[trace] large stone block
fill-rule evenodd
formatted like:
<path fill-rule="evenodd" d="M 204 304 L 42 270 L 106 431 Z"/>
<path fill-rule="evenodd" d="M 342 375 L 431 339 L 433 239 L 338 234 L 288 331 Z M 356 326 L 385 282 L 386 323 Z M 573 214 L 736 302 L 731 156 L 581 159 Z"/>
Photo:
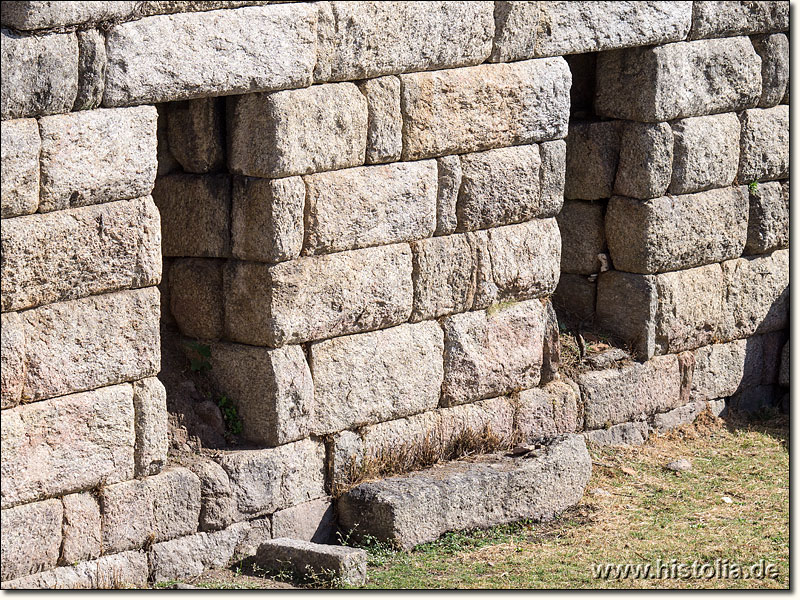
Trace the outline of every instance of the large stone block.
<path fill-rule="evenodd" d="M 63 540 L 61 549 L 60 564 L 67 565 L 73 565 L 81 561 L 97 558 L 101 552 L 101 518 L 100 509 L 97 498 L 91 493 L 80 493 L 63 496 L 64 521 L 63 526 Z"/>
<path fill-rule="evenodd" d="M 320 544 L 283 537 L 268 541 L 260 546 L 255 557 L 255 564 L 269 573 L 278 573 L 287 569 L 301 577 L 337 581 L 341 584 L 360 587 L 366 583 L 367 553 L 364 549 L 333 545 Z"/>
<path fill-rule="evenodd" d="M 368 129 L 368 102 L 353 83 L 338 83 L 314 86 L 304 89 L 258 94 L 249 94 L 233 98 L 228 107 L 229 167 L 233 172 L 250 176 L 274 178 L 344 168 L 364 164 Z"/>
<path fill-rule="evenodd" d="M 199 477 L 201 486 L 201 506 L 199 518 L 200 529 L 204 531 L 218 530 L 226 527 L 233 522 L 233 496 L 229 478 L 223 467 L 211 459 L 202 459 L 188 466 L 193 473 Z"/>
<path fill-rule="evenodd" d="M 602 264 L 598 256 L 606 251 L 606 241 L 604 220 L 605 204 L 601 202 L 566 201 L 563 208 L 559 214 L 557 220 L 562 242 L 561 261 L 561 269 L 564 273 L 583 274 L 590 274 L 600 272 Z"/>
<path fill-rule="evenodd" d="M 56 33 L 39 36 L 22 36 L 4 28 L 0 33 L 0 51 L 3 67 L 0 79 L 0 116 L 2 120 L 68 112 L 72 109 L 78 90 L 78 43 L 75 33 Z"/>
<path fill-rule="evenodd" d="M 185 336 L 200 339 L 221 339 L 224 329 L 224 316 L 223 277 L 225 262 L 221 260 L 196 258 L 175 259 L 170 267 L 168 284 L 169 292 L 169 309 L 180 331 Z M 162 302 L 167 301 L 162 297 Z"/>
<path fill-rule="evenodd" d="M 413 240 L 433 235 L 436 225 L 437 187 L 437 165 L 431 160 L 338 170 L 334 172 L 309 175 L 303 178 L 306 190 L 304 254 L 320 254 Z"/>
<path fill-rule="evenodd" d="M 745 1 L 724 1 L 697 2 L 694 6 L 690 39 L 722 37 L 789 30 L 789 5 L 784 1 L 763 1 L 759 2 Z"/>
<path fill-rule="evenodd" d="M 566 146 L 565 199 L 593 200 L 610 198 L 612 193 L 620 152 L 620 123 L 613 121 L 598 122 L 582 121 L 574 121 L 570 123 Z"/>
<path fill-rule="evenodd" d="M 747 239 L 748 205 L 747 188 L 739 186 L 677 196 L 669 196 L 643 201 L 616 195 L 609 202 L 605 220 L 605 231 L 612 260 L 616 269 L 637 273 L 652 273 L 679 270 L 741 257 Z"/>
<path fill-rule="evenodd" d="M 550 58 L 507 64 L 483 65 L 475 67 L 401 75 L 401 105 L 403 109 L 403 159 L 409 160 L 449 154 L 459 154 L 566 137 L 569 112 L 569 90 L 572 76 L 563 58 Z"/>
<path fill-rule="evenodd" d="M 499 63 L 537 57 L 602 51 L 633 46 L 646 46 L 684 40 L 691 26 L 692 2 L 519 2 L 501 1 L 495 8 L 496 37 L 491 59 Z"/>
<path fill-rule="evenodd" d="M 22 396 L 24 402 L 38 400 L 154 376 L 160 371 L 159 296 L 157 288 L 152 287 L 96 296 L 39 307 L 20 314 L 25 321 L 26 375 Z"/>
<path fill-rule="evenodd" d="M 136 476 L 157 475 L 166 464 L 169 445 L 168 434 L 168 417 L 165 386 L 155 377 L 141 380 L 133 383 L 133 402 L 134 406 L 136 439 L 135 450 Z"/>
<path fill-rule="evenodd" d="M 515 425 L 516 433 L 521 441 L 528 442 L 546 436 L 576 432 L 583 427 L 580 389 L 569 379 L 552 381 L 544 386 L 520 392 L 515 413 Z"/>
<path fill-rule="evenodd" d="M 0 126 L 0 137 L 2 141 L 0 145 L 0 217 L 5 218 L 35 213 L 39 204 L 39 167 L 40 139 L 37 121 L 33 119 L 16 119 L 9 121 L 1 121 Z"/>
<path fill-rule="evenodd" d="M 322 442 L 306 439 L 274 448 L 258 450 L 244 450 L 226 453 L 216 459 L 228 474 L 233 493 L 235 521 L 237 521 L 267 514 L 325 496 L 324 479 L 325 447 Z"/>
<path fill-rule="evenodd" d="M 46 497 L 88 489 L 103 482 L 112 483 L 132 478 L 134 474 L 134 412 L 131 385 L 124 384 L 8 409 L 2 413 L 2 508 Z"/>
<path fill-rule="evenodd" d="M 445 333 L 444 364 L 444 383 L 442 389 L 442 406 L 450 406 L 534 387 L 539 383 L 543 357 L 543 343 L 545 320 L 545 306 L 542 300 L 533 300 L 499 307 L 493 310 L 464 313 L 448 317 L 442 322 Z"/>
<path fill-rule="evenodd" d="M 341 337 L 312 344 L 310 350 L 310 367 L 313 374 L 315 395 L 315 428 L 317 433 L 329 433 L 407 416 L 438 407 L 443 375 L 441 358 L 443 353 L 443 333 L 437 322 L 426 322 L 417 324 L 405 324 L 385 330 Z"/>
<path fill-rule="evenodd" d="M 672 177 L 667 191 L 671 194 L 684 194 L 732 185 L 738 171 L 740 126 L 737 116 L 733 113 L 726 114 L 687 118 L 672 123 L 674 146 L 672 166 Z"/>
<path fill-rule="evenodd" d="M 490 55 L 494 30 L 493 2 L 431 2 L 412 4 L 405 2 L 330 2 L 331 13 L 328 19 L 320 22 L 319 61 L 317 68 L 318 80 L 350 80 L 423 70 L 442 69 L 480 64 Z"/>
<path fill-rule="evenodd" d="M 25 379 L 25 340 L 24 323 L 20 315 L 16 313 L 3 313 L 0 317 L 1 321 L 0 332 L 1 345 L 0 356 L 0 408 L 5 409 L 15 406 L 20 402 Z"/>
<path fill-rule="evenodd" d="M 789 40 L 786 34 L 777 33 L 752 38 L 753 45 L 762 60 L 762 92 L 758 107 L 766 108 L 774 106 L 781 102 L 787 89 L 789 78 Z"/>
<path fill-rule="evenodd" d="M 723 39 L 673 43 L 660 46 L 616 50 L 598 55 L 595 109 L 600 116 L 648 122 L 666 121 L 678 118 L 746 109 L 757 105 L 761 96 L 761 60 L 747 36 Z"/>
<path fill-rule="evenodd" d="M 42 141 L 41 150 L 41 179 L 40 212 L 44 212 L 117 200 L 135 198 L 148 195 L 152 191 L 157 169 L 157 112 L 154 107 L 144 106 L 115 110 L 104 109 L 44 117 L 39 122 Z"/>
<path fill-rule="evenodd" d="M 750 201 L 747 240 L 745 248 L 745 254 L 760 254 L 769 252 L 776 249 L 787 248 L 789 243 L 789 181 L 782 182 L 770 182 L 758 185 L 755 189 L 750 191 Z"/>
<path fill-rule="evenodd" d="M 310 85 L 316 58 L 316 7 L 309 4 L 295 3 L 274 6 L 252 7 L 202 13 L 151 17 L 114 26 L 108 31 L 106 44 L 108 59 L 104 105 L 112 106 L 180 100 L 200 97 L 282 89 Z M 152 69 L 153 64 L 168 65 L 170 68 Z"/>
<path fill-rule="evenodd" d="M 210 97 L 167 104 L 167 125 L 169 150 L 173 156 L 186 172 L 195 173 L 204 173 L 223 169 L 225 164 L 224 111 L 224 99 Z"/>
<path fill-rule="evenodd" d="M 271 266 L 248 263 L 233 263 L 226 287 L 226 326 L 229 339 L 247 344 L 277 347 L 288 343 L 299 343 L 387 327 L 407 321 L 411 311 L 413 298 L 411 250 L 406 243 L 348 251 L 321 256 L 305 257 Z"/>
<path fill-rule="evenodd" d="M 73 566 L 67 566 L 9 581 L 3 584 L 3 589 L 65 589 L 69 590 L 82 589 L 122 589 L 147 587 L 148 571 L 147 553 L 130 551 L 102 557 L 96 560 L 83 562 Z"/>
<path fill-rule="evenodd" d="M 3 258 L 0 274 L 3 289 L 2 306 L 3 311 L 25 309 L 55 302 L 75 299 L 95 294 L 158 284 L 161 278 L 160 227 L 159 213 L 150 197 L 43 214 L 29 215 L 4 221 L 0 238 Z"/>
<path fill-rule="evenodd" d="M 322 544 L 335 542 L 334 535 L 336 528 L 335 510 L 330 498 L 323 498 L 278 511 L 272 515 L 272 521 L 273 537 L 278 538 L 288 538 Z"/>
<path fill-rule="evenodd" d="M 364 81 L 358 84 L 359 90 L 366 96 L 368 108 L 368 122 L 366 160 L 368 164 L 392 162 L 400 159 L 402 148 L 402 116 L 400 106 L 400 79 L 394 76 L 386 76 Z"/>
<path fill-rule="evenodd" d="M 153 190 L 153 198 L 162 216 L 162 254 L 168 257 L 230 257 L 231 179 L 227 174 L 201 175 L 175 173 L 159 177 Z"/>
<path fill-rule="evenodd" d="M 77 93 L 72 110 L 86 110 L 98 108 L 101 104 L 104 89 L 106 64 L 105 37 L 97 28 L 76 32 L 79 51 L 79 73 Z"/>
<path fill-rule="evenodd" d="M 46 29 L 125 18 L 131 16 L 138 3 L 130 1 L 78 1 L 66 3 L 47 1 L 22 1 L 20 2 L 7 2 L 3 5 L 2 24 L 15 29 L 29 31 L 29 30 Z"/>
<path fill-rule="evenodd" d="M 314 428 L 314 385 L 302 346 L 294 345 L 272 350 L 264 348 L 238 344 L 216 343 L 211 345 L 211 352 L 209 377 L 215 382 L 218 389 L 236 406 L 243 425 L 242 433 L 245 438 L 259 445 L 275 446 L 306 437 Z"/>
<path fill-rule="evenodd" d="M 182 467 L 174 467 L 154 476 L 103 487 L 101 501 L 103 509 L 102 524 L 103 553 L 108 554 L 141 547 L 148 543 L 163 541 L 197 532 L 200 509 L 200 479 L 190 471 Z"/>
<path fill-rule="evenodd" d="M 741 142 L 738 178 L 740 183 L 746 184 L 754 181 L 761 182 L 766 180 L 783 179 L 788 178 L 789 168 L 789 105 L 780 105 L 773 108 L 747 110 L 741 113 Z"/>
<path fill-rule="evenodd" d="M 635 198 L 646 199 L 658 197 L 665 194 L 670 183 L 672 172 L 674 144 L 674 135 L 668 123 L 649 124 L 630 122 L 622 125 L 619 161 L 614 186 L 614 193 Z"/>
<path fill-rule="evenodd" d="M 2 579 L 4 581 L 22 577 L 29 574 L 55 567 L 59 556 L 62 538 L 62 524 L 63 508 L 60 500 L 53 499 L 8 509 L 2 511 Z"/>

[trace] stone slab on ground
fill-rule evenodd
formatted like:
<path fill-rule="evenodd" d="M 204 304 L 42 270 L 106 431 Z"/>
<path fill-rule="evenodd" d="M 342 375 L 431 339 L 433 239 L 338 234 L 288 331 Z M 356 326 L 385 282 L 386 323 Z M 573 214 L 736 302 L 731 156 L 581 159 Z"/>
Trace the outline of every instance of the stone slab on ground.
<path fill-rule="evenodd" d="M 257 565 L 271 572 L 285 571 L 287 568 L 299 574 L 327 579 L 337 579 L 346 584 L 357 586 L 364 585 L 366 578 L 367 554 L 365 550 L 341 546 L 326 545 L 287 538 L 278 538 L 264 543 L 259 547 L 255 560 Z"/>
<path fill-rule="evenodd" d="M 481 456 L 472 461 L 456 461 L 380 481 L 364 483 L 352 489 L 339 499 L 338 506 L 340 525 L 345 532 L 354 531 L 356 537 L 370 535 L 405 549 L 434 540 L 447 531 L 488 526 L 525 519 L 547 520 L 580 500 L 591 473 L 591 460 L 582 437 L 576 434 L 549 439 L 535 455 L 513 458 L 498 454 Z"/>

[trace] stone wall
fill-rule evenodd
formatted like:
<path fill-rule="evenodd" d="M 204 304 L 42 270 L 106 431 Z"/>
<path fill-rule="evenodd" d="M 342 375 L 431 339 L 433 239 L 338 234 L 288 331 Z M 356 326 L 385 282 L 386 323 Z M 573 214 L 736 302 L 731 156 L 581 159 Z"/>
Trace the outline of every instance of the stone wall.
<path fill-rule="evenodd" d="M 112 587 L 190 575 L 253 552 L 260 539 L 285 536 L 323 540 L 334 522 L 332 496 L 356 466 L 414 446 L 447 445 L 466 432 L 490 432 L 503 442 L 582 430 L 595 443 L 641 443 L 649 433 L 690 421 L 705 408 L 750 410 L 777 402 L 789 379 L 778 375 L 788 336 L 788 2 L 2 2 L 2 587 Z M 208 377 L 235 405 L 242 424 L 241 445 L 181 461 L 169 444 L 167 391 L 159 380 L 161 334 L 172 328 L 210 350 Z M 631 351 L 569 374 L 559 372 L 559 321 L 611 335 Z"/>

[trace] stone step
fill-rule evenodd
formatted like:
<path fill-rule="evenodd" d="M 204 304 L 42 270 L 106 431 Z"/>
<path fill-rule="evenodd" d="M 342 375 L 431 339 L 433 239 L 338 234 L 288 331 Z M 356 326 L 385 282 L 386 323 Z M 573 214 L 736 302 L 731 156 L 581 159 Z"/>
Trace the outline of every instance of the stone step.
<path fill-rule="evenodd" d="M 491 526 L 524 519 L 543 520 L 551 519 L 580 500 L 591 473 L 591 460 L 581 435 L 564 435 L 541 440 L 532 452 L 515 457 L 503 453 L 481 456 L 471 460 L 454 461 L 404 475 L 358 485 L 347 492 L 337 501 L 340 526 L 345 536 L 352 532 L 356 540 L 371 536 L 406 550 L 432 540 L 449 531 Z"/>

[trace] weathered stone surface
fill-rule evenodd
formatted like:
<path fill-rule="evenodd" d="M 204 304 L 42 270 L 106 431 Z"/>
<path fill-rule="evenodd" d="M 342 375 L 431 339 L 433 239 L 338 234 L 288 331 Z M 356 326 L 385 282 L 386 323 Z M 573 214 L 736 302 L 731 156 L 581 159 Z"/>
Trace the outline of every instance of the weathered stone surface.
<path fill-rule="evenodd" d="M 136 444 L 134 453 L 137 476 L 157 475 L 166 464 L 169 444 L 168 435 L 168 417 L 166 399 L 166 391 L 163 385 L 156 377 L 141 380 L 133 383 L 133 400 L 135 415 Z"/>
<path fill-rule="evenodd" d="M 445 367 L 442 402 L 442 406 L 449 406 L 534 387 L 539 383 L 542 360 L 542 343 L 544 332 L 545 310 L 544 303 L 538 299 L 492 310 L 466 313 L 450 316 L 443 320 L 445 336 L 444 363 Z"/>
<path fill-rule="evenodd" d="M 238 344 L 216 343 L 211 345 L 211 360 L 212 368 L 209 374 L 216 384 L 236 406 L 243 425 L 242 433 L 245 438 L 259 445 L 275 446 L 306 437 L 314 427 L 314 385 L 302 346 L 294 345 L 272 350 L 264 348 Z"/>
<path fill-rule="evenodd" d="M 561 271 L 565 273 L 582 274 L 590 274 L 600 272 L 602 265 L 598 255 L 605 252 L 606 241 L 604 220 L 605 204 L 600 202 L 566 201 L 563 208 L 557 217 L 558 226 L 561 236 L 562 243 L 561 258 Z"/>
<path fill-rule="evenodd" d="M 254 561 L 261 568 L 269 572 L 277 573 L 288 569 L 302 576 L 338 580 L 347 585 L 362 586 L 366 581 L 367 553 L 364 549 L 341 546 L 320 544 L 283 537 L 264 542 L 259 548 Z"/>
<path fill-rule="evenodd" d="M 526 442 L 540 437 L 575 432 L 581 428 L 582 420 L 579 407 L 581 401 L 579 388 L 570 380 L 555 380 L 544 386 L 520 392 L 515 415 L 515 430 L 522 440 Z"/>
<path fill-rule="evenodd" d="M 131 385 L 125 384 L 8 409 L 2 413 L 2 508 L 42 498 L 91 488 L 103 481 L 113 483 L 131 478 L 134 474 L 134 413 Z"/>
<path fill-rule="evenodd" d="M 789 105 L 780 105 L 773 108 L 745 110 L 741 115 L 741 145 L 738 178 L 741 183 L 745 184 L 755 181 L 762 182 L 768 180 L 788 178 L 789 168 Z"/>
<path fill-rule="evenodd" d="M 0 122 L 0 136 L 2 141 L 0 148 L 0 217 L 5 218 L 35 213 L 39 203 L 39 163 L 40 139 L 37 121 L 33 119 L 18 119 Z"/>
<path fill-rule="evenodd" d="M 649 433 L 649 428 L 646 422 L 630 422 L 611 426 L 607 429 L 599 429 L 586 432 L 584 436 L 587 442 L 598 446 L 619 445 L 641 445 L 647 440 Z"/>
<path fill-rule="evenodd" d="M 21 36 L 4 28 L 0 33 L 0 51 L 3 67 L 0 79 L 0 116 L 3 120 L 67 112 L 71 110 L 77 94 L 78 84 L 78 43 L 75 33 L 52 34 L 41 36 Z"/>
<path fill-rule="evenodd" d="M 672 172 L 674 139 L 672 131 L 668 123 L 647 124 L 630 122 L 622 126 L 619 161 L 614 186 L 614 193 L 635 198 L 648 199 L 664 195 L 670 183 Z"/>
<path fill-rule="evenodd" d="M 103 487 L 101 500 L 103 509 L 102 520 L 103 552 L 107 554 L 140 547 L 149 542 L 160 542 L 197 532 L 200 509 L 200 479 L 189 470 L 181 467 L 174 467 L 154 476 Z"/>
<path fill-rule="evenodd" d="M 274 263 L 299 257 L 303 244 L 304 229 L 303 220 L 306 191 L 306 187 L 301 177 L 292 177 L 273 180 L 236 177 L 233 181 L 231 227 L 232 255 L 240 259 Z"/>
<path fill-rule="evenodd" d="M 635 363 L 621 367 L 579 374 L 576 379 L 581 389 L 584 405 L 585 424 L 588 429 L 602 428 L 611 425 L 622 423 L 659 412 L 665 412 L 680 405 L 681 397 L 681 377 L 677 357 L 673 355 L 653 358 L 644 363 Z"/>
<path fill-rule="evenodd" d="M 272 513 L 278 510 L 325 496 L 324 479 L 325 448 L 322 442 L 305 439 L 275 448 L 258 450 L 244 450 L 227 453 L 217 459 L 229 476 L 235 505 L 234 512 L 236 521 Z"/>
<path fill-rule="evenodd" d="M 493 2 L 432 2 L 421 4 L 409 4 L 405 2 L 366 2 L 356 5 L 350 2 L 331 2 L 331 14 L 328 22 L 320 24 L 318 80 L 352 80 L 413 71 L 441 69 L 481 64 L 491 53 L 494 28 L 493 19 Z"/>
<path fill-rule="evenodd" d="M 249 526 L 245 529 L 244 534 L 237 545 L 235 552 L 239 557 L 250 557 L 256 554 L 258 549 L 262 543 L 272 538 L 271 529 L 271 518 L 268 516 L 249 520 L 245 523 Z"/>
<path fill-rule="evenodd" d="M 553 303 L 559 315 L 563 314 L 579 321 L 588 320 L 594 318 L 597 289 L 596 281 L 590 279 L 585 276 L 566 273 L 561 273 L 553 299 Z"/>
<path fill-rule="evenodd" d="M 229 124 L 229 166 L 233 172 L 250 176 L 274 178 L 358 166 L 365 162 L 368 125 L 368 103 L 364 96 L 352 82 L 313 86 L 305 89 L 259 94 L 250 94 L 233 98 L 228 106 Z"/>
<path fill-rule="evenodd" d="M 138 3 L 137 14 L 142 17 L 163 14 L 169 14 L 189 12 L 199 12 L 230 8 L 237 8 L 245 6 L 256 6 L 272 4 L 279 4 L 284 2 L 277 0 L 214 0 L 210 1 L 204 0 L 197 1 L 193 0 L 146 0 Z"/>
<path fill-rule="evenodd" d="M 677 408 L 665 413 L 655 415 L 652 420 L 652 424 L 654 429 L 660 432 L 665 432 L 680 426 L 691 423 L 697 418 L 697 416 L 708 408 L 708 403 L 703 400 L 698 402 L 693 402 Z"/>
<path fill-rule="evenodd" d="M 742 384 L 745 370 L 745 363 L 756 357 L 751 354 L 748 359 L 748 340 L 737 340 L 733 342 L 704 346 L 695 350 L 695 369 L 692 382 L 691 398 L 697 401 L 728 397 L 733 395 Z"/>
<path fill-rule="evenodd" d="M 2 306 L 3 311 L 25 309 L 45 304 L 84 297 L 89 295 L 157 284 L 161 278 L 160 225 L 159 213 L 150 197 L 49 213 L 25 216 L 5 221 L 0 236 L 3 258 L 0 274 L 3 289 Z"/>
<path fill-rule="evenodd" d="M 614 121 L 597 122 L 585 121 L 573 121 L 569 125 L 566 147 L 565 199 L 593 200 L 609 198 L 612 193 L 620 152 L 620 124 Z"/>
<path fill-rule="evenodd" d="M 182 334 L 188 337 L 203 339 L 218 339 L 222 337 L 224 326 L 223 308 L 224 304 L 223 289 L 223 279 L 224 261 L 212 259 L 189 258 L 175 260 L 170 267 L 169 280 L 169 305 L 170 311 Z"/>
<path fill-rule="evenodd" d="M 764 108 L 771 107 L 781 103 L 789 81 L 789 54 L 790 50 L 788 37 L 784 34 L 777 33 L 752 38 L 752 42 L 762 61 L 761 73 L 762 77 L 762 93 L 758 106 Z"/>
<path fill-rule="evenodd" d="M 38 400 L 157 375 L 160 369 L 159 316 L 159 296 L 157 288 L 152 287 L 96 296 L 44 306 L 21 314 L 25 322 L 26 350 L 26 376 L 22 396 L 23 401 Z"/>
<path fill-rule="evenodd" d="M 771 182 L 758 185 L 755 190 L 750 191 L 750 198 L 747 243 L 744 250 L 746 254 L 757 254 L 766 253 L 779 248 L 787 248 L 789 243 L 789 184 L 787 180 L 783 182 Z"/>
<path fill-rule="evenodd" d="M 542 165 L 541 170 L 541 205 L 557 207 L 556 212 L 560 210 L 563 204 L 564 198 L 566 163 L 566 140 L 555 140 L 539 144 Z"/>
<path fill-rule="evenodd" d="M 740 257 L 747 241 L 748 213 L 747 188 L 739 186 L 677 196 L 669 196 L 643 201 L 616 195 L 609 202 L 605 220 L 605 231 L 611 256 L 615 267 L 623 271 L 638 273 L 652 273 L 679 270 Z"/>
<path fill-rule="evenodd" d="M 779 385 L 786 387 L 790 387 L 790 371 L 791 367 L 790 360 L 790 343 L 787 341 L 784 345 L 781 354 L 781 359 L 779 371 Z"/>
<path fill-rule="evenodd" d="M 60 564 L 67 565 L 73 565 L 78 562 L 97 558 L 101 552 L 101 521 L 100 508 L 96 497 L 90 493 L 80 493 L 63 496 L 64 521 L 63 526 L 63 540 L 61 548 Z"/>
<path fill-rule="evenodd" d="M 345 530 L 354 529 L 357 536 L 370 535 L 406 549 L 437 538 L 446 531 L 489 526 L 528 518 L 538 520 L 549 519 L 580 500 L 591 472 L 591 460 L 581 436 L 571 435 L 553 439 L 534 457 L 512 458 L 501 455 L 487 455 L 470 462 L 456 461 L 406 475 L 362 484 L 346 493 L 338 502 L 340 522 Z"/>
<path fill-rule="evenodd" d="M 4 409 L 16 406 L 20 401 L 25 378 L 25 336 L 23 320 L 17 313 L 3 313 L 1 317 L 0 336 L 1 341 L 0 360 L 0 407 Z"/>
<path fill-rule="evenodd" d="M 761 96 L 761 60 L 747 36 L 722 39 L 679 42 L 659 46 L 612 51 L 598 55 L 595 109 L 600 116 L 650 122 L 666 121 L 678 118 L 741 110 L 757 105 Z"/>
<path fill-rule="evenodd" d="M 437 223 L 435 235 L 446 235 L 456 231 L 457 223 L 456 206 L 462 179 L 461 161 L 459 156 L 444 156 L 436 159 L 438 171 L 437 216 Z"/>
<path fill-rule="evenodd" d="M 78 43 L 79 56 L 78 65 L 79 70 L 77 92 L 72 110 L 87 110 L 99 107 L 102 101 L 105 81 L 106 60 L 105 37 L 97 28 L 76 32 Z"/>
<path fill-rule="evenodd" d="M 226 257 L 230 255 L 231 178 L 226 174 L 208 175 L 198 175 L 175 173 L 159 177 L 153 190 L 153 197 L 162 217 L 162 252 L 165 257 Z"/>
<path fill-rule="evenodd" d="M 41 179 L 40 212 L 44 212 L 111 201 L 141 197 L 150 194 L 154 183 L 157 167 L 157 112 L 154 107 L 144 106 L 117 110 L 100 109 L 40 118 L 39 125 L 42 139 L 41 154 Z"/>
<path fill-rule="evenodd" d="M 334 511 L 334 506 L 329 498 L 325 498 L 305 503 L 273 513 L 272 519 L 273 537 L 278 538 L 288 538 L 322 544 L 331 543 L 334 539 L 334 532 L 336 528 L 336 521 Z"/>
<path fill-rule="evenodd" d="M 386 165 L 362 167 L 304 176 L 306 193 L 304 254 L 320 254 L 413 240 L 433 235 L 436 225 L 437 181 L 437 167 L 435 161 L 419 161 Z"/>
<path fill-rule="evenodd" d="M 789 30 L 789 5 L 784 1 L 765 1 L 761 2 L 741 1 L 710 1 L 696 3 L 693 10 L 692 29 L 689 36 L 692 39 L 728 36 Z"/>
<path fill-rule="evenodd" d="M 571 77 L 568 66 L 562 58 L 550 58 L 509 64 L 483 65 L 477 67 L 401 75 L 401 105 L 403 109 L 403 160 L 486 150 L 492 148 L 530 143 L 566 137 L 569 111 L 569 92 Z"/>
<path fill-rule="evenodd" d="M 604 51 L 616 48 L 661 44 L 685 39 L 691 25 L 692 2 L 512 2 L 496 2 L 495 14 L 496 36 L 491 58 L 498 63 L 536 57 Z"/>
<path fill-rule="evenodd" d="M 142 552 L 131 551 L 102 557 L 96 560 L 83 562 L 73 566 L 67 566 L 2 583 L 4 589 L 113 589 L 142 588 L 147 585 L 148 571 L 147 555 Z"/>
<path fill-rule="evenodd" d="M 674 148 L 672 166 L 672 176 L 668 190 L 670 194 L 683 194 L 728 186 L 734 182 L 738 170 L 740 126 L 737 116 L 733 113 L 688 118 L 672 123 L 672 131 L 674 138 Z"/>
<path fill-rule="evenodd" d="M 443 332 L 435 321 L 416 324 L 405 324 L 389 329 L 332 339 L 312 344 L 310 350 L 310 367 L 313 374 L 315 398 L 315 428 L 318 433 L 329 433 L 415 414 L 438 406 L 443 376 L 441 357 L 443 353 Z"/>
<path fill-rule="evenodd" d="M 281 5 L 243 8 L 205 13 L 150 17 L 115 26 L 108 31 L 106 44 L 108 59 L 104 105 L 111 106 L 179 100 L 210 96 L 282 89 L 309 85 L 316 60 L 316 8 L 310 4 L 293 3 Z M 153 64 L 168 65 L 169 68 L 153 70 Z"/>
<path fill-rule="evenodd" d="M 233 499 L 231 486 L 227 473 L 218 463 L 211 460 L 201 460 L 189 466 L 190 470 L 199 477 L 201 486 L 201 507 L 199 517 L 200 529 L 204 531 L 217 530 L 229 526 L 233 521 Z"/>
<path fill-rule="evenodd" d="M 212 97 L 167 104 L 168 141 L 170 152 L 187 173 L 205 173 L 222 169 L 225 165 L 224 112 L 224 100 Z"/>
<path fill-rule="evenodd" d="M 21 30 L 31 30 L 44 29 L 124 18 L 130 16 L 136 7 L 137 1 L 101 2 L 78 1 L 66 3 L 47 1 L 25 1 L 23 2 L 5 2 L 3 6 L 2 25 Z"/>
<path fill-rule="evenodd" d="M 366 159 L 367 164 L 385 163 L 399 160 L 402 149 L 402 116 L 400 106 L 400 79 L 394 76 L 387 76 L 364 81 L 358 84 L 359 89 L 364 95 L 367 100 L 368 112 L 368 121 Z"/>
<path fill-rule="evenodd" d="M 271 266 L 244 263 L 234 264 L 227 283 L 226 302 L 227 336 L 231 339 L 242 343 L 277 347 L 289 343 L 299 343 L 387 327 L 405 322 L 410 315 L 413 301 L 411 251 L 407 244 L 394 245 L 348 251 L 324 256 L 305 257 Z"/>
<path fill-rule="evenodd" d="M 63 508 L 60 500 L 55 499 L 16 507 L 2 511 L 2 581 L 18 578 L 39 571 L 54 568 L 58 559 L 62 537 L 62 522 Z"/>

